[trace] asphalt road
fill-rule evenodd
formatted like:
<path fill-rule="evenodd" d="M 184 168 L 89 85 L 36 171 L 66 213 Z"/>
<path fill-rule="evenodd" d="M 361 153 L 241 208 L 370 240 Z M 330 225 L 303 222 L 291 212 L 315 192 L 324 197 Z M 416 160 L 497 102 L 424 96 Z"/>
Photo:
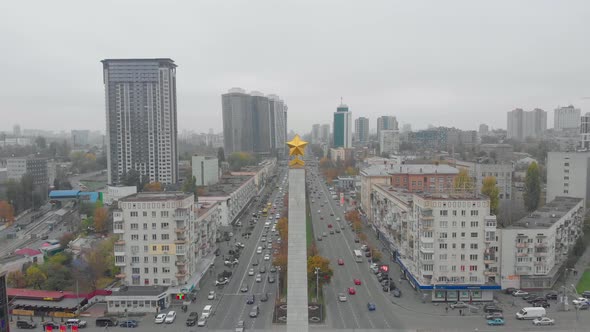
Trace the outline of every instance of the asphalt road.
<path fill-rule="evenodd" d="M 353 249 L 360 249 L 360 243 L 354 243 L 355 235 L 344 218 L 344 209 L 339 205 L 339 201 L 333 200 L 323 180 L 312 175 L 318 173 L 316 169 L 308 171 L 307 178 L 318 193 L 314 193 L 312 188 L 310 198 L 312 215 L 315 237 L 325 232 L 327 236 L 321 241 L 316 241 L 321 255 L 330 259 L 334 273 L 332 281 L 323 290 L 326 301 L 327 313 L 326 325 L 332 328 L 343 329 L 400 329 L 405 328 L 394 309 L 388 294 L 384 293 L 374 274 L 369 269 L 369 265 L 365 256 L 362 263 L 357 263 L 353 253 Z M 342 228 L 341 233 L 330 234 L 328 224 Z M 344 293 L 347 297 L 347 302 L 338 302 L 338 293 Z M 368 311 L 367 303 L 372 301 L 376 306 L 376 311 Z M 356 295 L 349 295 L 347 289 L 354 286 Z M 337 259 L 344 259 L 344 266 L 338 266 Z M 354 285 L 353 279 L 361 279 L 361 285 Z M 336 221 L 336 217 L 340 217 L 341 221 Z"/>

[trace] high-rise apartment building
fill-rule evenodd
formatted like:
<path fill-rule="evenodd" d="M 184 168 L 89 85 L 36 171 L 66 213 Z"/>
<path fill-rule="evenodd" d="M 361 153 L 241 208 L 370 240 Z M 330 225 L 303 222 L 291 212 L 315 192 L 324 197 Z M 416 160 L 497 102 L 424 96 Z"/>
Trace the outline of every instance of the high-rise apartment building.
<path fill-rule="evenodd" d="M 89 140 L 90 132 L 89 130 L 71 130 L 71 135 L 72 145 L 75 147 L 83 147 L 89 144 Z"/>
<path fill-rule="evenodd" d="M 10 310 L 10 305 L 8 301 L 7 292 L 7 273 L 4 271 L 0 271 L 0 332 L 9 332 L 10 326 L 10 318 L 9 314 Z"/>
<path fill-rule="evenodd" d="M 381 131 L 382 130 L 399 130 L 398 126 L 399 126 L 398 122 L 395 116 L 382 116 L 377 119 L 377 132 L 378 138 Z"/>
<path fill-rule="evenodd" d="M 314 144 L 319 144 L 321 140 L 320 139 L 320 124 L 314 124 L 312 125 L 311 138 L 311 143 Z"/>
<path fill-rule="evenodd" d="M 224 144 L 226 154 L 240 151 L 247 152 L 253 152 L 264 155 L 270 154 L 276 151 L 280 152 L 284 150 L 287 133 L 287 107 L 281 99 L 275 95 L 264 96 L 261 92 L 254 91 L 249 94 L 240 88 L 232 88 L 227 93 L 222 95 L 222 105 Z"/>
<path fill-rule="evenodd" d="M 560 196 L 582 198 L 586 207 L 590 206 L 590 151 L 581 151 L 579 152 L 548 152 L 547 157 L 547 186 L 546 201 L 549 202 Z"/>
<path fill-rule="evenodd" d="M 363 144 L 367 143 L 369 140 L 369 119 L 365 117 L 360 117 L 355 120 L 355 140 L 360 143 Z"/>
<path fill-rule="evenodd" d="M 507 113 L 507 134 L 508 138 L 519 140 L 521 141 L 527 138 L 541 138 L 547 127 L 547 113 L 541 109 L 534 109 L 533 111 L 527 112 L 519 108 Z"/>
<path fill-rule="evenodd" d="M 581 150 L 588 151 L 590 150 L 590 113 L 586 113 L 585 115 L 581 117 L 580 126 L 580 146 L 579 146 Z"/>
<path fill-rule="evenodd" d="M 166 58 L 154 59 L 107 59 L 102 61 L 106 99 L 106 117 L 107 127 L 106 134 L 108 178 L 108 184 L 119 184 L 129 170 L 135 170 L 152 182 L 177 183 L 178 170 L 177 131 L 176 65 L 173 60 Z"/>
<path fill-rule="evenodd" d="M 401 141 L 399 131 L 397 130 L 381 130 L 379 133 L 379 142 L 380 154 L 394 154 L 398 153 L 400 149 L 400 145 Z"/>
<path fill-rule="evenodd" d="M 10 180 L 19 181 L 25 175 L 31 176 L 34 185 L 43 186 L 47 187 L 50 184 L 49 179 L 48 160 L 45 158 L 40 158 L 33 156 L 29 156 L 27 157 L 18 157 L 8 158 L 6 163 L 7 173 L 7 179 Z"/>
<path fill-rule="evenodd" d="M 323 143 L 330 144 L 330 136 L 331 138 L 330 131 L 330 125 L 328 124 L 322 124 L 320 130 L 320 139 Z"/>
<path fill-rule="evenodd" d="M 339 147 L 348 148 L 352 147 L 352 121 L 351 117 L 352 113 L 349 110 L 348 106 L 344 104 L 341 104 L 334 113 L 333 120 L 333 147 L 337 148 Z"/>
<path fill-rule="evenodd" d="M 480 124 L 479 127 L 479 137 L 486 136 L 489 134 L 489 126 L 486 124 Z"/>
<path fill-rule="evenodd" d="M 581 109 L 576 108 L 572 105 L 565 107 L 559 107 L 554 110 L 554 130 L 576 129 L 580 127 Z"/>
<path fill-rule="evenodd" d="M 114 246 L 115 265 L 120 267 L 122 277 L 126 285 L 133 286 L 169 286 L 184 285 L 196 271 L 196 249 L 192 240 L 196 240 L 195 206 L 194 195 L 176 192 L 142 192 L 120 199 L 118 203 L 118 209 L 113 212 L 113 230 L 119 237 Z"/>

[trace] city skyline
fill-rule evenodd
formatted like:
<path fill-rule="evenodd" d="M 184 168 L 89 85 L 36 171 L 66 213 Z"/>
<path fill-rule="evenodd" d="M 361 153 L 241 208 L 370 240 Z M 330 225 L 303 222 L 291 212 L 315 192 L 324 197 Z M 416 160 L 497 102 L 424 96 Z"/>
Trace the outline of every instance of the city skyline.
<path fill-rule="evenodd" d="M 178 98 L 179 130 L 188 129 L 205 132 L 211 127 L 218 133 L 222 128 L 219 94 L 234 86 L 255 86 L 266 94 L 277 93 L 287 100 L 295 116 L 291 117 L 289 129 L 301 133 L 309 131 L 308 118 L 313 115 L 316 123 L 330 123 L 334 104 L 342 97 L 355 111 L 355 116 L 373 119 L 382 114 L 394 114 L 401 125 L 409 123 L 417 130 L 430 124 L 476 130 L 481 121 L 495 128 L 505 128 L 505 113 L 515 108 L 552 110 L 560 106 L 572 104 L 584 113 L 590 109 L 587 86 L 590 69 L 583 56 L 588 51 L 583 31 L 589 31 L 589 23 L 584 18 L 589 9 L 584 2 L 560 7 L 546 3 L 526 2 L 511 5 L 510 12 L 498 6 L 463 3 L 455 5 L 432 3 L 432 10 L 424 12 L 419 4 L 392 4 L 388 2 L 334 6 L 335 2 L 326 2 L 316 6 L 317 16 L 307 17 L 304 25 L 298 20 L 307 10 L 307 4 L 301 2 L 285 4 L 280 8 L 293 14 L 279 15 L 262 25 L 251 25 L 269 8 L 265 2 L 237 4 L 226 7 L 207 4 L 179 4 L 174 21 L 167 26 L 166 38 L 170 40 L 165 49 L 149 40 L 164 35 L 159 27 L 141 24 L 142 34 L 122 23 L 105 26 L 100 21 L 83 15 L 73 16 L 59 6 L 75 11 L 82 8 L 80 4 L 38 4 L 39 10 L 32 13 L 19 3 L 4 4 L 4 10 L 15 14 L 2 20 L 2 35 L 8 48 L 0 57 L 6 64 L 2 103 L 3 111 L 13 113 L 13 121 L 4 122 L 0 130 L 10 130 L 16 122 L 24 128 L 102 130 L 105 110 L 97 61 L 103 58 L 155 57 L 169 56 L 181 64 Z M 270 40 L 278 40 L 295 52 L 283 52 L 277 47 L 262 55 L 250 51 L 246 40 L 222 23 L 228 15 L 235 18 L 249 36 L 264 35 Z M 136 3 L 131 2 L 119 5 L 113 22 L 126 22 L 125 17 L 134 10 Z M 107 15 L 108 6 L 88 4 L 94 18 Z M 148 21 L 162 15 L 156 7 L 147 6 L 143 15 Z M 327 26 L 322 18 L 329 13 L 340 17 Z M 68 63 L 68 70 L 58 73 L 55 63 Z M 423 16 L 421 20 L 411 19 L 417 11 Z M 376 64 L 380 71 L 370 69 L 366 63 Z M 567 25 L 540 23 L 566 21 Z M 560 51 L 564 46 L 570 50 L 566 55 Z M 372 15 L 362 15 L 370 7 Z M 63 118 L 67 118 L 67 128 L 63 128 Z M 359 22 L 352 27 L 345 22 Z M 475 27 L 463 30 L 462 25 Z M 42 118 L 42 114 L 57 115 Z M 351 51 L 350 45 L 360 46 Z M 100 27 L 103 33 L 94 33 Z M 548 124 L 552 128 L 553 117 Z"/>

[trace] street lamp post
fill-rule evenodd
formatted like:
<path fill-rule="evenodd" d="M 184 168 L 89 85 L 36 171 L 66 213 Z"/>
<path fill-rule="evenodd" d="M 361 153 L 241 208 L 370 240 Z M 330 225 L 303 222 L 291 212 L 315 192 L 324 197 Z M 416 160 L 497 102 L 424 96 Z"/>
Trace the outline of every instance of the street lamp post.
<path fill-rule="evenodd" d="M 562 304 L 562 308 L 565 312 L 567 309 L 567 302 L 566 289 L 566 285 L 568 274 L 570 271 L 574 271 L 574 269 L 572 268 L 565 268 L 564 272 L 564 276 L 562 290 L 563 290 L 562 294 L 562 298 L 561 300 Z"/>

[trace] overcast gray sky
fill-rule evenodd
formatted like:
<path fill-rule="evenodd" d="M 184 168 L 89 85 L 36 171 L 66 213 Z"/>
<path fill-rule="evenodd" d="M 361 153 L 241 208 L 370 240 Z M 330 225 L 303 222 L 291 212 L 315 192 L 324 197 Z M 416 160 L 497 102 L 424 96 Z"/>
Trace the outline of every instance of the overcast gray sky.
<path fill-rule="evenodd" d="M 0 130 L 8 130 L 17 122 L 23 127 L 59 130 L 80 129 L 105 130 L 104 93 L 100 60 L 104 58 L 148 57 L 170 57 L 177 62 L 178 112 L 180 129 L 221 130 L 221 93 L 234 86 L 280 95 L 289 105 L 289 129 L 308 133 L 312 123 L 330 123 L 341 96 L 353 113 L 353 118 L 368 116 L 374 129 L 379 115 L 395 115 L 401 123 L 411 123 L 414 128 L 423 128 L 430 124 L 475 129 L 479 123 L 506 128 L 506 111 L 519 107 L 529 110 L 538 107 L 551 111 L 557 106 L 571 103 L 582 108 L 582 113 L 590 110 L 590 87 L 590 1 L 288 1 L 65 1 L 0 1 L 0 30 L 2 73 L 0 84 Z M 552 124 L 553 113 L 549 111 L 548 118 Z"/>

